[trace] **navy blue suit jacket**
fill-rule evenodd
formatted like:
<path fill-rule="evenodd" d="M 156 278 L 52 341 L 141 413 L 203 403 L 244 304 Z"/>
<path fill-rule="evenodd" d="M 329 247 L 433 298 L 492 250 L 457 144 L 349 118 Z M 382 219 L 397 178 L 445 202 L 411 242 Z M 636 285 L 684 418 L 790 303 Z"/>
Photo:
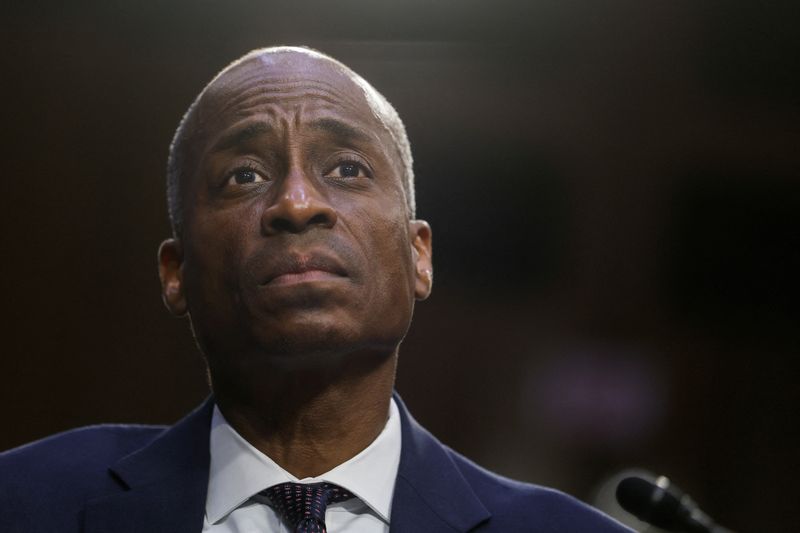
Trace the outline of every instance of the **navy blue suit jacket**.
<path fill-rule="evenodd" d="M 172 427 L 105 425 L 73 430 L 0 454 L 0 531 L 8 533 L 198 533 L 202 530 L 209 470 L 209 430 L 213 403 L 210 399 Z M 597 511 L 560 492 L 503 478 L 483 469 L 440 443 L 411 417 L 397 395 L 402 427 L 402 451 L 391 514 L 391 532 L 404 533 L 446 532 L 506 532 L 510 531 L 620 533 L 629 530 Z"/>

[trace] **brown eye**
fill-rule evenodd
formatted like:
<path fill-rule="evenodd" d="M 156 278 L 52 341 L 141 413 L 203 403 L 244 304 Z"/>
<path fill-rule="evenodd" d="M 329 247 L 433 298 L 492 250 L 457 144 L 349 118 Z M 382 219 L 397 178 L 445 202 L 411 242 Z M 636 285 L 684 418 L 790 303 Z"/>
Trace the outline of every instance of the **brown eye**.
<path fill-rule="evenodd" d="M 357 165 L 351 163 L 348 163 L 340 165 L 340 172 L 342 176 L 349 177 L 356 177 L 359 173 L 359 169 Z"/>
<path fill-rule="evenodd" d="M 351 162 L 345 162 L 338 165 L 330 172 L 325 176 L 329 178 L 351 178 L 368 177 L 361 166 L 359 164 Z"/>
<path fill-rule="evenodd" d="M 229 184 L 235 184 L 239 185 L 260 182 L 265 180 L 259 173 L 252 169 L 245 168 L 235 170 L 229 179 Z"/>

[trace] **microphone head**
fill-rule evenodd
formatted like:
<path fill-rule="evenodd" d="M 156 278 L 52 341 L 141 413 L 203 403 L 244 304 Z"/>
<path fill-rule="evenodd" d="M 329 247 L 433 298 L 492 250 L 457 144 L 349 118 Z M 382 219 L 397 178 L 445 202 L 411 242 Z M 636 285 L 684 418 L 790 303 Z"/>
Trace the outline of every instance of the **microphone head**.
<path fill-rule="evenodd" d="M 684 503 L 680 494 L 674 494 L 670 489 L 669 480 L 663 476 L 657 479 L 655 483 L 639 477 L 632 476 L 624 479 L 618 484 L 616 491 L 616 498 L 621 507 L 643 521 L 666 530 L 678 530 L 684 527 L 691 512 Z"/>

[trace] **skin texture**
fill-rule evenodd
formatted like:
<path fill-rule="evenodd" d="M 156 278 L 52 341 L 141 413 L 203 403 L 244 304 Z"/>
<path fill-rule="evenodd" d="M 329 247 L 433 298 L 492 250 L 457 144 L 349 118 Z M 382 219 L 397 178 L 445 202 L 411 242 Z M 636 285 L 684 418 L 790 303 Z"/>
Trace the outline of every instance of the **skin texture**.
<path fill-rule="evenodd" d="M 432 286 L 431 232 L 427 222 L 409 219 L 400 161 L 393 140 L 351 73 L 327 57 L 300 49 L 282 49 L 261 54 L 224 71 L 202 94 L 190 125 L 192 164 L 182 183 L 183 229 L 181 240 L 167 239 L 158 252 L 164 302 L 174 315 L 189 314 L 195 337 L 207 361 L 214 394 L 225 417 L 244 438 L 298 478 L 319 475 L 357 454 L 373 440 L 385 426 L 394 379 L 399 345 L 410 324 L 415 300 L 427 298 Z"/>

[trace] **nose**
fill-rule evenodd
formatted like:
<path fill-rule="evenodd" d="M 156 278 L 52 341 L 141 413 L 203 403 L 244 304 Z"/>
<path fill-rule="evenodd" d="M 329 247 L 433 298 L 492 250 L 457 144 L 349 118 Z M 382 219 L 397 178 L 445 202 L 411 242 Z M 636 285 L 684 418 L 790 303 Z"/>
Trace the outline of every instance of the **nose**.
<path fill-rule="evenodd" d="M 335 225 L 338 217 L 337 213 L 303 172 L 293 170 L 287 174 L 280 186 L 277 198 L 264 211 L 261 218 L 261 227 L 265 235 L 272 235 L 282 233 L 301 233 L 313 227 L 331 228 Z"/>

